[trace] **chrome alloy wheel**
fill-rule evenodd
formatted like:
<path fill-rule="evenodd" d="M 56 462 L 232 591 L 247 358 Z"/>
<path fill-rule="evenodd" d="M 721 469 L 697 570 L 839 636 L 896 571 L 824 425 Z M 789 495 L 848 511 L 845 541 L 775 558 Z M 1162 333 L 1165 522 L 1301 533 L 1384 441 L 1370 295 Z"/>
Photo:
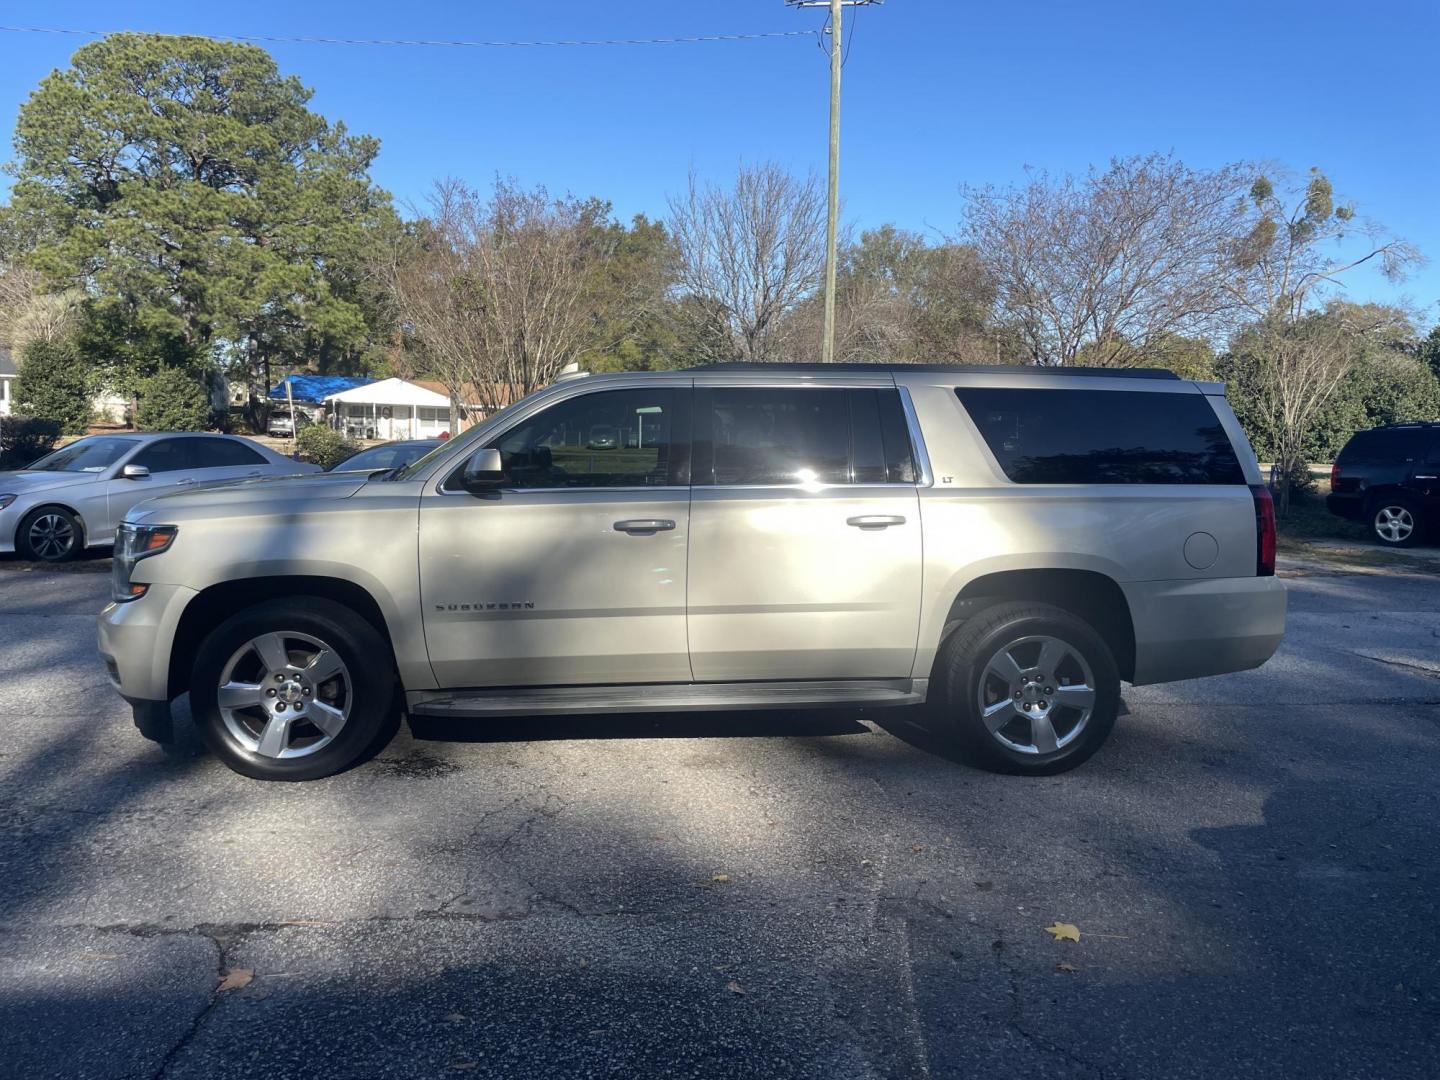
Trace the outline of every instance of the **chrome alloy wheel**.
<path fill-rule="evenodd" d="M 76 540 L 74 528 L 68 519 L 58 513 L 44 513 L 35 518 L 30 525 L 27 534 L 29 548 L 40 558 L 47 561 L 56 561 L 65 557 L 70 551 Z"/>
<path fill-rule="evenodd" d="M 342 731 L 352 709 L 352 679 L 343 661 L 333 649 L 315 637 L 293 632 L 275 632 L 256 637 L 234 652 L 222 670 L 216 698 L 225 727 L 242 747 L 265 758 L 292 759 L 313 754 L 331 743 Z"/>
<path fill-rule="evenodd" d="M 1049 755 L 1073 743 L 1081 735 L 1094 710 L 1096 696 L 1091 668 L 1081 653 L 1065 641 L 1051 636 L 1026 636 L 1008 644 L 995 653 L 984 668 L 979 683 L 977 705 L 986 728 L 1001 745 L 1014 752 L 1036 755 Z"/>
<path fill-rule="evenodd" d="M 1406 507 L 1398 505 L 1388 505 L 1380 508 L 1373 519 L 1374 529 L 1381 538 L 1392 543 L 1399 543 L 1409 538 L 1416 526 L 1412 513 Z"/>

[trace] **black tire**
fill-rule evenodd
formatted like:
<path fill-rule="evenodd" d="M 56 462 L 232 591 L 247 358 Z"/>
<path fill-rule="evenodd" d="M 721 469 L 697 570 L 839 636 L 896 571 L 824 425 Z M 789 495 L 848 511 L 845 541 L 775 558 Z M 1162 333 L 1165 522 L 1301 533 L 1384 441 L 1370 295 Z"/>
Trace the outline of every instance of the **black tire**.
<path fill-rule="evenodd" d="M 17 530 L 15 541 L 17 551 L 25 560 L 59 563 L 73 560 L 85 549 L 84 527 L 74 514 L 62 507 L 48 506 L 37 508 L 25 517 Z M 63 539 L 65 546 L 57 549 L 53 543 Z"/>
<path fill-rule="evenodd" d="M 1405 495 L 1396 494 L 1372 498 L 1368 505 L 1366 518 L 1371 537 L 1377 542 L 1387 547 L 1410 547 L 1419 541 L 1422 531 L 1421 509 L 1418 502 Z"/>
<path fill-rule="evenodd" d="M 302 596 L 264 602 L 231 616 L 207 636 L 198 651 L 191 678 L 191 709 L 202 737 L 213 753 L 233 770 L 248 777 L 265 780 L 300 781 L 318 779 L 345 770 L 376 752 L 397 728 L 395 706 L 398 685 L 391 650 L 385 639 L 369 622 L 345 606 L 323 598 Z M 218 698 L 221 676 L 234 655 L 252 641 L 266 634 L 303 635 L 334 651 L 344 664 L 349 714 L 328 743 L 303 756 L 288 758 L 265 756 L 241 742 L 222 716 Z M 315 688 L 316 702 L 323 690 Z"/>
<path fill-rule="evenodd" d="M 1001 603 L 981 611 L 952 632 L 941 647 L 931 685 L 938 690 L 931 707 L 939 729 L 948 730 L 964 756 L 990 770 L 1029 775 L 1051 775 L 1072 769 L 1088 759 L 1104 743 L 1115 723 L 1120 701 L 1120 680 L 1113 654 L 1101 636 L 1085 621 L 1060 607 L 1028 601 Z M 1031 749 L 1017 749 L 1005 742 L 1021 743 L 1039 722 L 1016 708 L 1007 724 L 995 735 L 981 714 L 982 677 L 986 679 L 985 695 L 993 695 L 995 705 L 1014 696 L 998 694 L 999 679 L 986 673 L 992 659 L 1009 645 L 1017 652 L 1017 669 L 1026 668 L 1032 655 L 1039 664 L 1043 642 L 1032 639 L 1051 639 L 1068 648 L 1056 669 L 1046 672 L 1056 683 L 1047 689 L 1043 680 L 1031 689 L 1032 676 L 1017 676 L 1027 685 L 1022 694 L 1046 695 L 1023 703 L 1044 713 L 1057 746 L 1042 752 L 1043 739 L 1031 738 Z M 1093 698 L 1089 714 L 1061 699 L 1069 696 L 1067 687 L 1081 693 L 1086 683 L 1073 681 L 1087 666 Z"/>

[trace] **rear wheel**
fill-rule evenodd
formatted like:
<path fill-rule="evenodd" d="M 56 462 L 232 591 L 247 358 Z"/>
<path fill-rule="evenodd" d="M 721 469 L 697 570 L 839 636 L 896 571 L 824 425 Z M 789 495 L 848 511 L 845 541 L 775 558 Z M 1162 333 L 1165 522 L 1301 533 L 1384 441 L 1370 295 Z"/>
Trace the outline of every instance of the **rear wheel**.
<path fill-rule="evenodd" d="M 937 709 L 963 749 L 985 766 L 1001 771 L 1043 775 L 1066 771 L 1085 761 L 1103 744 L 1115 722 L 1119 703 L 1119 675 L 1111 650 L 1089 624 L 1059 607 L 1029 602 L 1011 602 L 988 608 L 957 629 L 942 646 L 936 674 L 941 691 Z"/>
<path fill-rule="evenodd" d="M 1372 534 L 1382 544 L 1392 547 L 1407 547 L 1418 541 L 1420 530 L 1419 508 L 1413 501 L 1401 496 L 1393 496 L 1374 500 L 1371 505 L 1369 518 Z"/>
<path fill-rule="evenodd" d="M 192 673 L 191 704 L 201 734 L 214 753 L 235 771 L 257 779 L 306 781 L 334 774 L 361 760 L 391 727 L 395 685 L 389 647 L 373 626 L 349 608 L 318 597 L 268 601 L 234 615 L 214 630 L 201 645 Z"/>
<path fill-rule="evenodd" d="M 16 536 L 17 547 L 22 557 L 32 560 L 57 563 L 74 559 L 84 547 L 83 530 L 79 520 L 69 511 L 60 507 L 43 507 L 30 513 L 21 523 Z"/>

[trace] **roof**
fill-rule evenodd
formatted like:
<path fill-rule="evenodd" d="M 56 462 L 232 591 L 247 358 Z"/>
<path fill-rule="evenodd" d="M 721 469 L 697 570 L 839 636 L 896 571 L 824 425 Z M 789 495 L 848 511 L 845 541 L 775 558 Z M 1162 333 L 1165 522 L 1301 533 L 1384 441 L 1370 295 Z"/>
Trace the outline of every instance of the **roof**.
<path fill-rule="evenodd" d="M 18 369 L 9 350 L 4 348 L 0 348 L 0 376 L 14 376 L 18 374 Z"/>
<path fill-rule="evenodd" d="M 810 373 L 842 372 L 851 373 L 904 372 L 930 372 L 968 374 L 1021 374 L 1108 377 L 1178 380 L 1179 376 L 1169 370 L 1156 368 L 1111 368 L 1070 366 L 953 364 L 798 363 L 731 361 L 713 363 L 680 370 L 684 372 L 715 371 L 805 372 Z"/>
<path fill-rule="evenodd" d="M 461 405 L 470 408 L 482 408 L 488 395 L 482 393 L 476 383 L 466 383 L 460 388 L 459 399 Z M 493 390 L 502 405 L 510 404 L 525 396 L 523 387 L 513 384 L 494 384 Z M 417 385 L 424 387 L 449 398 L 449 390 L 444 383 L 436 380 L 417 379 L 412 381 Z"/>
<path fill-rule="evenodd" d="M 287 396 L 286 388 L 289 383 L 294 401 L 317 405 L 331 395 L 375 382 L 376 380 L 366 377 L 297 374 L 287 376 L 271 389 L 268 396 L 272 399 L 285 400 Z"/>
<path fill-rule="evenodd" d="M 323 400 L 343 403 L 449 408 L 449 397 L 412 382 L 397 378 L 391 378 L 327 394 Z"/>

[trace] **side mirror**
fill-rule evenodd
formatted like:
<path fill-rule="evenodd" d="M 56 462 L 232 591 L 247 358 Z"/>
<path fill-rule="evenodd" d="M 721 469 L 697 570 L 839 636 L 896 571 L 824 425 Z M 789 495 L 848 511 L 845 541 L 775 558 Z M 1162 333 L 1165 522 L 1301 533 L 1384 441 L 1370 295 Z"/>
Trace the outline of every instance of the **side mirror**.
<path fill-rule="evenodd" d="M 144 480 L 150 477 L 150 470 L 145 465 L 131 464 L 127 464 L 122 468 L 121 477 L 128 480 Z"/>
<path fill-rule="evenodd" d="M 505 479 L 500 452 L 496 449 L 488 448 L 475 451 L 468 460 L 462 473 L 462 485 L 468 490 L 480 490 L 492 488 L 502 483 Z"/>

